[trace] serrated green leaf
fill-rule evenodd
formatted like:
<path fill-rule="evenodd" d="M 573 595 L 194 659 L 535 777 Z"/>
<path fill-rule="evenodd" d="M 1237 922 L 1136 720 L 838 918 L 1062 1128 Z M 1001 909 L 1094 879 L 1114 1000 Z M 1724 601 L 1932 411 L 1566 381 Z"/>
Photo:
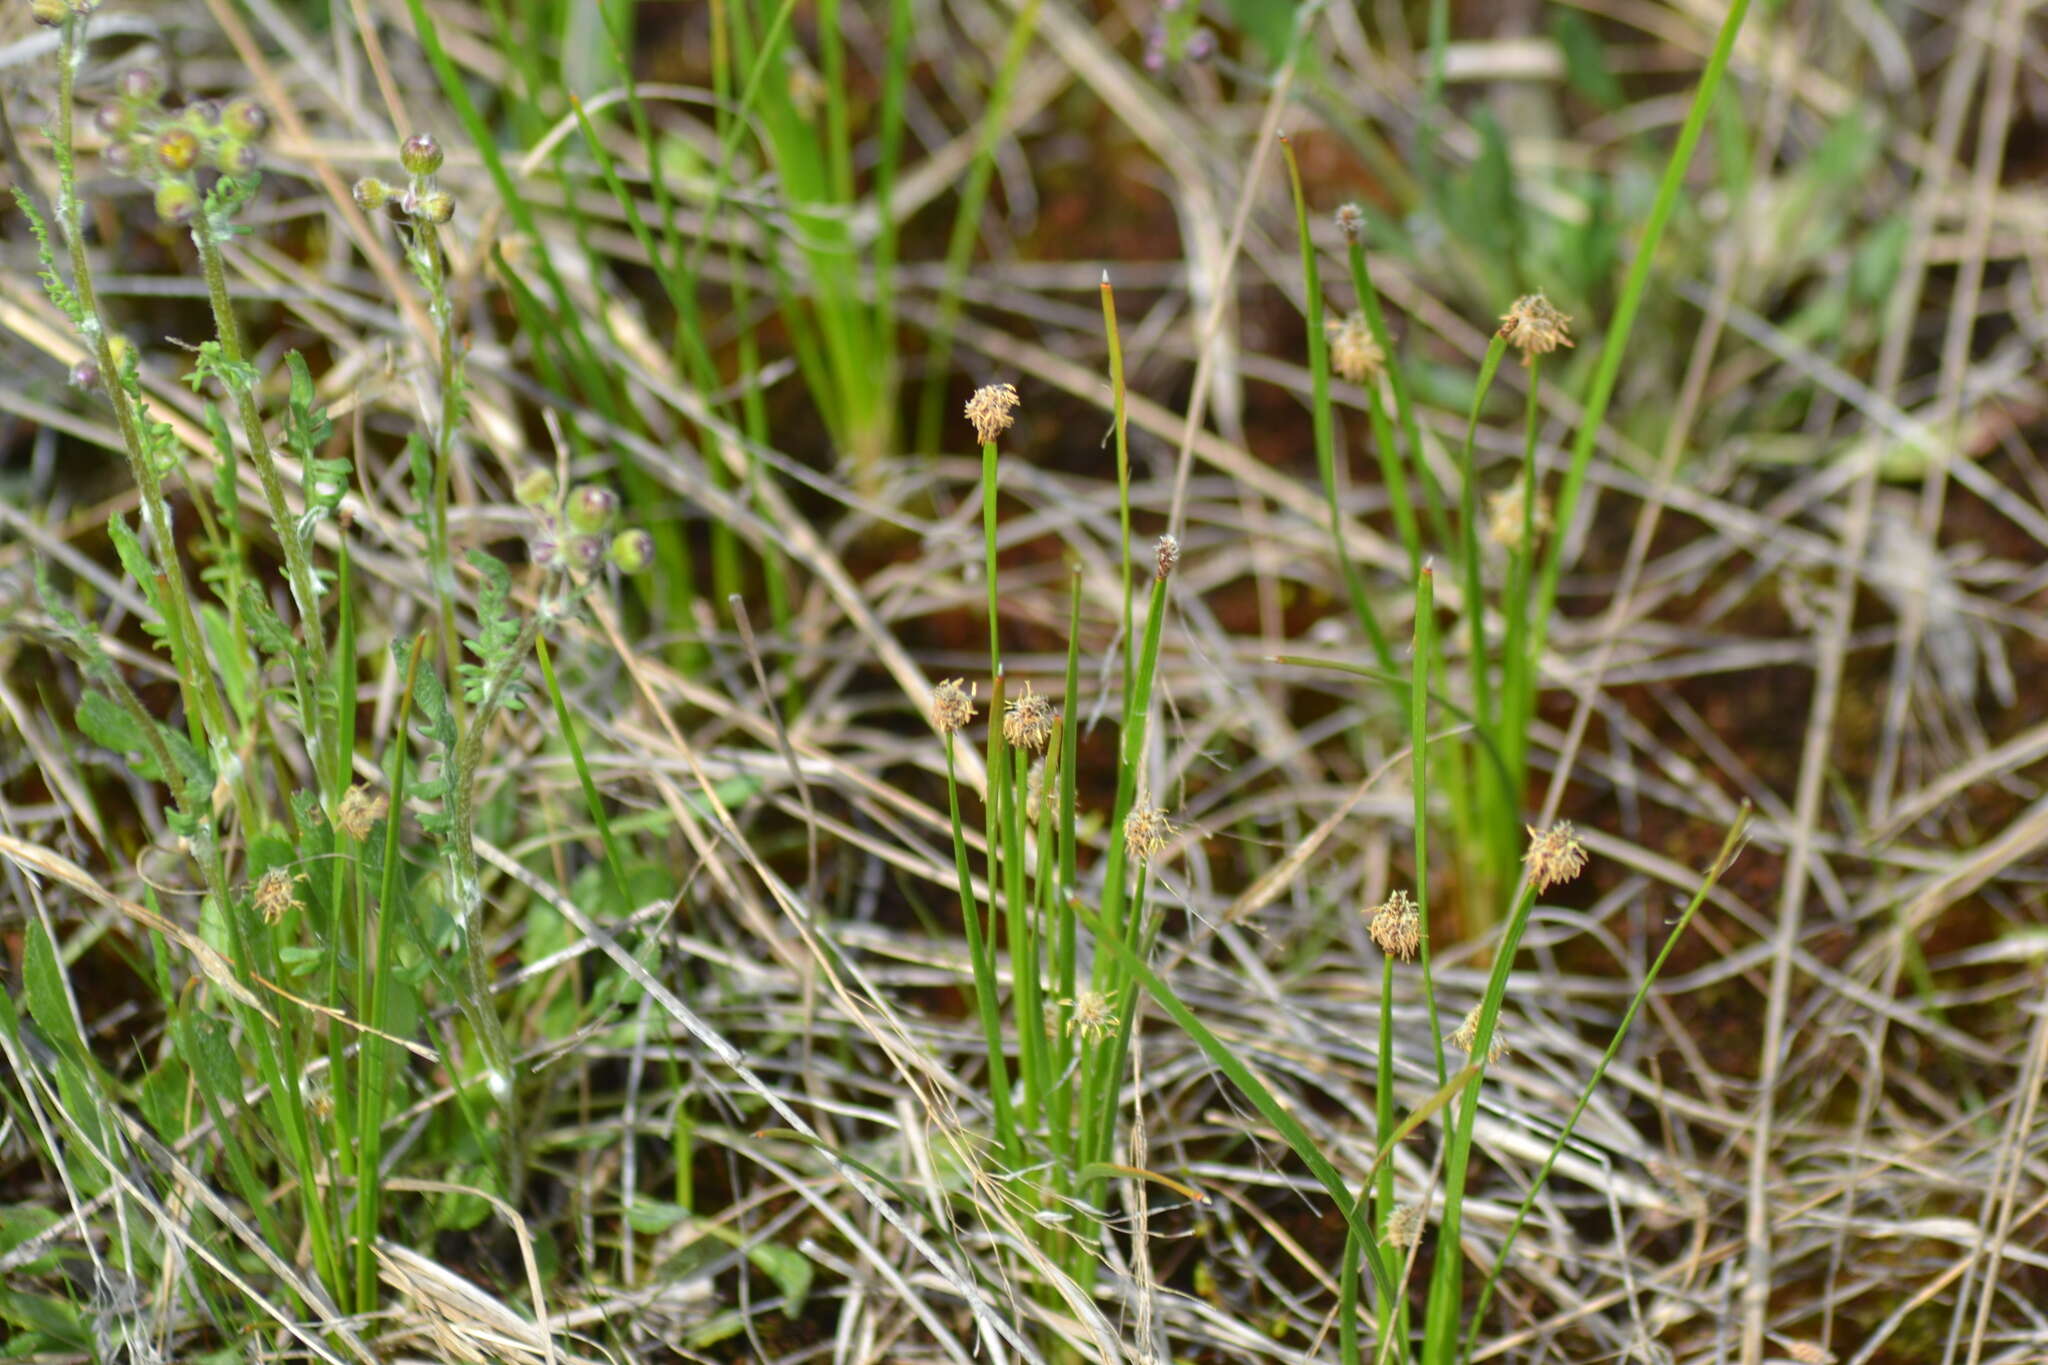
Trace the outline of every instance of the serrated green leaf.
<path fill-rule="evenodd" d="M 94 743 L 125 756 L 141 756 L 133 759 L 134 770 L 147 780 L 161 780 L 154 759 L 148 755 L 146 737 L 133 715 L 98 690 L 88 690 L 83 695 L 75 715 L 75 721 L 80 732 Z"/>

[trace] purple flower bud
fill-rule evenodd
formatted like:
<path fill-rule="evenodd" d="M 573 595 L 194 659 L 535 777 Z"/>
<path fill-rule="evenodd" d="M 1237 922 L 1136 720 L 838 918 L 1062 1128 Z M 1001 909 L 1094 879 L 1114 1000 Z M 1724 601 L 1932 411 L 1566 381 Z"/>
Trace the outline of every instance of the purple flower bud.
<path fill-rule="evenodd" d="M 100 371 L 96 363 L 89 359 L 80 361 L 71 368 L 69 380 L 73 387 L 81 389 L 90 389 L 98 386 L 101 378 Z"/>
<path fill-rule="evenodd" d="M 391 198 L 391 191 L 383 182 L 373 177 L 366 177 L 357 181 L 353 188 L 353 196 L 358 206 L 366 212 L 375 212 L 384 208 Z"/>
<path fill-rule="evenodd" d="M 134 110 L 126 104 L 117 103 L 100 106 L 94 113 L 94 126 L 107 138 L 117 138 L 126 133 L 134 125 Z"/>
<path fill-rule="evenodd" d="M 607 548 L 606 542 L 599 536 L 577 536 L 569 542 L 569 558 L 572 567 L 579 573 L 588 574 L 598 569 L 605 559 Z"/>
<path fill-rule="evenodd" d="M 264 106 L 252 99 L 245 97 L 231 101 L 222 112 L 221 121 L 224 128 L 231 136 L 252 142 L 259 141 L 265 137 L 270 127 L 270 118 Z"/>
<path fill-rule="evenodd" d="M 158 186 L 155 196 L 155 206 L 160 219 L 169 224 L 183 224 L 192 221 L 200 211 L 201 199 L 197 188 L 187 180 L 166 180 Z"/>
<path fill-rule="evenodd" d="M 1184 50 L 1187 59 L 1193 62 L 1206 62 L 1216 54 L 1216 40 L 1213 31 L 1205 27 L 1196 29 L 1189 37 Z"/>
<path fill-rule="evenodd" d="M 118 141 L 110 144 L 102 154 L 102 159 L 106 166 L 118 174 L 126 175 L 134 173 L 137 157 L 135 144 L 128 141 Z"/>
<path fill-rule="evenodd" d="M 568 518 L 572 527 L 579 532 L 592 533 L 604 531 L 618 510 L 618 498 L 610 489 L 597 485 L 584 485 L 572 490 L 567 509 Z"/>
<path fill-rule="evenodd" d="M 546 469 L 535 469 L 521 478 L 515 486 L 515 498 L 521 505 L 533 508 L 539 508 L 552 501 L 556 492 L 556 482 L 553 474 Z"/>
<path fill-rule="evenodd" d="M 193 102 L 186 107 L 185 113 L 188 118 L 201 129 L 211 129 L 219 125 L 222 113 L 222 105 L 217 99 L 205 98 Z"/>
<path fill-rule="evenodd" d="M 620 570 L 629 575 L 642 572 L 651 565 L 654 555 L 654 544 L 651 536 L 645 530 L 630 530 L 615 537 L 610 546 L 610 557 Z"/>
<path fill-rule="evenodd" d="M 159 98 L 165 89 L 164 79 L 160 71 L 147 67 L 135 67 L 125 72 L 120 79 L 120 89 L 123 96 L 132 100 L 147 101 Z"/>
<path fill-rule="evenodd" d="M 436 139 L 431 134 L 421 133 L 407 138 L 400 149 L 400 163 L 411 176 L 427 176 L 436 173 L 443 164 L 444 154 Z"/>
<path fill-rule="evenodd" d="M 551 535 L 542 535 L 534 538 L 530 545 L 530 553 L 532 561 L 536 566 L 546 569 L 556 568 L 561 552 L 560 543 Z"/>
<path fill-rule="evenodd" d="M 226 176 L 245 176 L 255 171 L 260 163 L 260 156 L 255 146 L 245 141 L 232 139 L 222 143 L 215 154 L 215 165 Z"/>

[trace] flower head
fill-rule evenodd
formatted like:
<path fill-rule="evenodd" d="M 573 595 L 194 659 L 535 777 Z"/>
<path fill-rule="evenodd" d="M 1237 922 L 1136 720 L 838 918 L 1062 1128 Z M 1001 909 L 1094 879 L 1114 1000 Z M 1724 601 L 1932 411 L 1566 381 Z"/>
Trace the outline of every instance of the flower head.
<path fill-rule="evenodd" d="M 1524 490 L 1519 482 L 1488 496 L 1486 537 L 1490 542 L 1509 550 L 1522 549 L 1524 526 Z M 1539 492 L 1532 515 L 1526 518 L 1532 530 L 1539 536 L 1548 530 L 1551 524 L 1550 500 Z"/>
<path fill-rule="evenodd" d="M 1383 904 L 1375 908 L 1369 924 L 1369 933 L 1375 944 L 1389 957 L 1404 961 L 1413 960 L 1419 949 L 1421 938 L 1419 913 L 1406 891 L 1395 890 Z"/>
<path fill-rule="evenodd" d="M 1020 401 L 1016 388 L 1010 383 L 999 383 L 978 388 L 965 406 L 965 414 L 975 428 L 979 442 L 985 445 L 994 441 L 1014 423 L 1014 412 Z"/>
<path fill-rule="evenodd" d="M 1073 1008 L 1067 1023 L 1067 1032 L 1071 1035 L 1077 1034 L 1085 1040 L 1096 1041 L 1108 1036 L 1117 1026 L 1118 1018 L 1104 994 L 1093 991 L 1083 991 L 1076 1000 L 1060 1002 Z"/>
<path fill-rule="evenodd" d="M 1385 1228 L 1387 1243 L 1394 1247 L 1405 1250 L 1417 1246 L 1427 1222 L 1425 1207 L 1420 1202 L 1398 1205 L 1387 1217 Z"/>
<path fill-rule="evenodd" d="M 389 809 L 389 797 L 381 792 L 374 792 L 359 783 L 351 786 L 342 797 L 337 814 L 336 821 L 340 828 L 352 838 L 360 842 L 367 839 L 377 821 L 385 817 Z"/>
<path fill-rule="evenodd" d="M 1448 1040 L 1469 1055 L 1476 1048 L 1481 1020 L 1481 1006 L 1474 1006 Z M 1501 1033 L 1497 1016 L 1495 1023 L 1495 1030 L 1488 1043 L 1485 1060 L 1490 1064 L 1499 1060 L 1507 1054 L 1509 1049 Z"/>
<path fill-rule="evenodd" d="M 1057 712 L 1046 698 L 1032 692 L 1028 681 L 1022 694 L 1006 703 L 1003 730 L 1005 740 L 1013 746 L 1033 752 L 1042 752 L 1050 741 L 1058 718 Z"/>
<path fill-rule="evenodd" d="M 1342 235 L 1349 241 L 1356 241 L 1361 238 L 1365 227 L 1365 216 L 1361 208 L 1355 203 L 1347 203 L 1339 207 L 1334 214 L 1335 223 Z"/>
<path fill-rule="evenodd" d="M 433 175 L 442 167 L 445 153 L 431 133 L 416 133 L 405 140 L 401 147 L 399 155 L 400 163 L 409 175 L 421 177 Z"/>
<path fill-rule="evenodd" d="M 1499 334 L 1522 352 L 1524 366 L 1536 356 L 1546 354 L 1561 346 L 1570 347 L 1574 345 L 1568 330 L 1571 318 L 1559 311 L 1541 292 L 1520 297 L 1503 317 Z"/>
<path fill-rule="evenodd" d="M 252 902 L 267 924 L 277 925 L 290 911 L 302 908 L 296 892 L 296 883 L 303 879 L 303 874 L 294 874 L 283 867 L 272 867 L 260 875 L 251 888 Z"/>
<path fill-rule="evenodd" d="M 1147 798 L 1140 797 L 1127 815 L 1124 825 L 1124 833 L 1127 852 L 1133 860 L 1145 860 L 1161 852 L 1177 831 L 1163 812 Z"/>
<path fill-rule="evenodd" d="M 1160 536 L 1155 545 L 1155 577 L 1162 582 L 1169 577 L 1179 562 L 1181 551 L 1180 544 L 1176 537 L 1169 534 Z"/>
<path fill-rule="evenodd" d="M 1342 320 L 1332 320 L 1325 324 L 1330 337 L 1332 367 L 1341 378 L 1356 384 L 1367 383 L 1385 368 L 1385 355 L 1372 334 L 1369 324 L 1362 314 L 1355 313 Z"/>
<path fill-rule="evenodd" d="M 933 726 L 943 735 L 958 732 L 974 719 L 974 707 L 971 691 L 958 679 L 942 681 L 933 690 L 930 701 L 930 715 Z"/>
<path fill-rule="evenodd" d="M 1539 833 L 1534 827 L 1526 827 L 1531 841 L 1523 859 L 1537 894 L 1547 892 L 1552 886 L 1573 880 L 1586 865 L 1586 854 L 1570 822 L 1560 822 Z"/>

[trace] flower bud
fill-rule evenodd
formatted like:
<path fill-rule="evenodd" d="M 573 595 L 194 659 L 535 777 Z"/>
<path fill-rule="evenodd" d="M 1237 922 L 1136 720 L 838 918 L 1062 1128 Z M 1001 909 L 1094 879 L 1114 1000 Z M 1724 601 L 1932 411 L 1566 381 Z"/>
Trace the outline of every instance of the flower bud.
<path fill-rule="evenodd" d="M 221 113 L 221 125 L 230 136 L 251 142 L 260 141 L 266 136 L 270 126 L 270 118 L 264 106 L 251 98 L 243 97 L 230 102 Z"/>
<path fill-rule="evenodd" d="M 604 561 L 607 550 L 606 542 L 599 536 L 577 536 L 570 541 L 568 547 L 569 564 L 579 573 L 588 574 L 598 569 Z"/>
<path fill-rule="evenodd" d="M 94 125 L 101 134 L 111 139 L 120 137 L 132 128 L 135 120 L 134 109 L 130 106 L 121 102 L 99 106 L 94 115 Z"/>
<path fill-rule="evenodd" d="M 64 0 L 31 0 L 30 10 L 34 21 L 43 26 L 54 27 L 60 25 L 69 17 L 70 11 Z"/>
<path fill-rule="evenodd" d="M 190 171 L 196 165 L 200 149 L 199 139 L 189 129 L 173 128 L 161 134 L 156 140 L 154 148 L 156 156 L 162 168 L 180 174 Z"/>
<path fill-rule="evenodd" d="M 436 173 L 443 164 L 444 154 L 436 139 L 430 134 L 423 133 L 413 135 L 405 140 L 400 151 L 400 163 L 411 176 L 427 176 Z"/>
<path fill-rule="evenodd" d="M 358 206 L 366 212 L 373 212 L 383 209 L 391 198 L 391 189 L 375 177 L 366 177 L 357 181 L 353 188 L 353 196 Z"/>
<path fill-rule="evenodd" d="M 625 574 L 639 574 L 651 565 L 654 554 L 654 545 L 651 535 L 642 530 L 630 530 L 614 538 L 610 547 L 610 559 Z"/>
<path fill-rule="evenodd" d="M 191 102 L 185 107 L 184 114 L 191 124 L 202 131 L 211 131 L 219 126 L 223 107 L 219 101 L 211 98 L 206 98 Z"/>
<path fill-rule="evenodd" d="M 196 187 L 187 180 L 167 180 L 158 186 L 155 196 L 155 206 L 160 219 L 166 223 L 177 224 L 188 223 L 196 217 L 201 207 L 201 197 Z"/>
<path fill-rule="evenodd" d="M 126 370 L 133 353 L 133 346 L 125 335 L 115 333 L 108 338 L 109 352 L 118 370 Z"/>
<path fill-rule="evenodd" d="M 553 474 L 545 469 L 535 469 L 518 480 L 514 490 L 517 503 L 530 508 L 539 508 L 552 501 L 556 491 L 556 482 Z"/>
<path fill-rule="evenodd" d="M 453 197 L 442 190 L 419 195 L 408 193 L 403 206 L 408 215 L 415 219 L 437 225 L 445 224 L 452 219 L 455 208 Z"/>
<path fill-rule="evenodd" d="M 69 381 L 74 388 L 89 389 L 99 386 L 101 376 L 99 368 L 95 362 L 89 359 L 79 361 L 70 370 Z"/>
<path fill-rule="evenodd" d="M 529 551 L 533 565 L 544 569 L 556 568 L 561 558 L 561 547 L 559 541 L 552 535 L 545 534 L 536 537 L 530 542 Z"/>
<path fill-rule="evenodd" d="M 165 88 L 164 78 L 159 70 L 147 67 L 135 67 L 125 72 L 120 79 L 120 91 L 125 98 L 138 101 L 150 101 L 160 98 Z"/>
<path fill-rule="evenodd" d="M 609 489 L 598 485 L 582 485 L 571 492 L 567 510 L 568 520 L 576 531 L 588 533 L 602 532 L 609 524 L 619 508 L 617 496 Z"/>
<path fill-rule="evenodd" d="M 260 156 L 255 146 L 248 142 L 237 139 L 230 139 L 223 142 L 217 150 L 214 159 L 216 167 L 226 176 L 245 176 L 255 171 L 260 163 Z"/>
<path fill-rule="evenodd" d="M 110 143 L 102 153 L 102 159 L 107 168 L 121 175 L 128 175 L 134 173 L 136 166 L 136 148 L 133 142 L 123 140 Z"/>

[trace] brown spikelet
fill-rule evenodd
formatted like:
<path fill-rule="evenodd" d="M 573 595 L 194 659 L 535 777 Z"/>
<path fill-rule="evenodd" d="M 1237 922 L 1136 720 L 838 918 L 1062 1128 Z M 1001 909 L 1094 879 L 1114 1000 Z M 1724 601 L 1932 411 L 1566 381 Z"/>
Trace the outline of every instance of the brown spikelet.
<path fill-rule="evenodd" d="M 1421 939 L 1419 913 L 1406 891 L 1395 890 L 1384 903 L 1374 909 L 1369 925 L 1369 933 L 1375 944 L 1389 957 L 1402 961 L 1413 960 L 1419 949 Z"/>
<path fill-rule="evenodd" d="M 1057 720 L 1057 712 L 1046 698 L 1031 691 L 1031 684 L 1027 682 L 1021 695 L 1007 702 L 1003 722 L 1004 739 L 1014 747 L 1036 753 L 1044 750 L 1051 739 Z"/>
<path fill-rule="evenodd" d="M 1181 551 L 1178 539 L 1170 534 L 1159 536 L 1155 546 L 1155 577 L 1162 582 L 1169 577 L 1179 562 Z"/>
<path fill-rule="evenodd" d="M 1355 313 L 1340 321 L 1332 320 L 1325 325 L 1330 337 L 1331 368 L 1342 378 L 1354 384 L 1367 384 L 1385 368 L 1385 356 L 1363 315 Z"/>
<path fill-rule="evenodd" d="M 1481 1019 L 1481 1007 L 1475 1005 L 1449 1039 L 1452 1045 L 1470 1055 L 1477 1045 Z M 1497 1062 L 1510 1051 L 1500 1030 L 1500 1020 L 1496 1018 L 1494 1032 L 1488 1043 L 1486 1057 L 1487 1063 Z"/>
<path fill-rule="evenodd" d="M 1570 822 L 1560 822 L 1539 833 L 1534 827 L 1526 827 L 1531 840 L 1524 859 L 1531 883 L 1540 895 L 1554 886 L 1572 880 L 1582 871 L 1586 863 L 1586 854 Z"/>
<path fill-rule="evenodd" d="M 1503 317 L 1499 334 L 1520 351 L 1525 366 L 1536 356 L 1546 354 L 1560 347 L 1572 347 L 1574 343 L 1569 334 L 1570 317 L 1562 313 L 1540 292 L 1520 297 Z"/>
<path fill-rule="evenodd" d="M 303 874 L 296 875 L 281 867 L 273 867 L 261 874 L 251 888 L 252 903 L 262 916 L 266 924 L 276 925 L 291 911 L 301 907 L 296 891 L 296 883 L 303 879 Z"/>
<path fill-rule="evenodd" d="M 1412 1248 L 1418 1244 L 1427 1221 L 1425 1207 L 1418 1202 L 1398 1205 L 1387 1217 L 1385 1227 L 1386 1239 L 1389 1245 L 1404 1250 Z"/>
<path fill-rule="evenodd" d="M 376 822 L 385 816 L 389 808 L 389 797 L 383 793 L 371 791 L 360 783 L 352 786 L 343 794 L 336 817 L 337 825 L 354 840 L 363 841 L 369 836 Z"/>
<path fill-rule="evenodd" d="M 957 732 L 973 720 L 975 712 L 971 691 L 963 685 L 959 678 L 940 682 L 933 690 L 930 702 L 930 715 L 933 726 L 943 735 Z"/>
<path fill-rule="evenodd" d="M 1133 861 L 1148 859 L 1163 850 L 1176 831 L 1163 812 L 1144 797 L 1140 797 L 1127 816 L 1124 826 L 1127 853 Z"/>
<path fill-rule="evenodd" d="M 1014 423 L 1014 412 L 1020 401 L 1016 388 L 1010 383 L 998 383 L 978 388 L 965 406 L 965 414 L 975 428 L 978 441 L 983 444 L 991 443 Z"/>

